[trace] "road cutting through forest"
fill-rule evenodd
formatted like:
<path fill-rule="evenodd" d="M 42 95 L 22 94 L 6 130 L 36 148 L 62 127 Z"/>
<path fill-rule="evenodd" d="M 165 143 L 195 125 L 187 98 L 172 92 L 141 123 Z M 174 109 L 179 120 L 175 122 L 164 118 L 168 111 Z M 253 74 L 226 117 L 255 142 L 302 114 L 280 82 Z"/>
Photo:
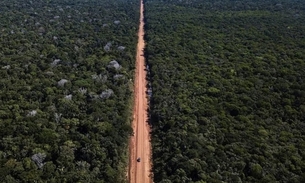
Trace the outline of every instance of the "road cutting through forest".
<path fill-rule="evenodd" d="M 143 0 L 141 0 L 140 9 L 140 21 L 138 35 L 138 40 L 136 58 L 136 66 L 134 86 L 134 99 L 133 122 L 132 124 L 133 128 L 134 134 L 131 138 L 130 143 L 130 149 L 129 172 L 129 183 L 152 183 L 151 170 L 151 156 L 150 133 L 150 127 L 148 123 L 148 117 L 147 113 L 148 105 L 148 100 L 146 92 L 147 91 L 146 84 L 147 84 L 146 77 L 145 63 L 144 50 L 145 45 L 144 38 L 144 17 L 143 13 L 144 9 Z M 140 161 L 136 160 L 140 157 Z"/>

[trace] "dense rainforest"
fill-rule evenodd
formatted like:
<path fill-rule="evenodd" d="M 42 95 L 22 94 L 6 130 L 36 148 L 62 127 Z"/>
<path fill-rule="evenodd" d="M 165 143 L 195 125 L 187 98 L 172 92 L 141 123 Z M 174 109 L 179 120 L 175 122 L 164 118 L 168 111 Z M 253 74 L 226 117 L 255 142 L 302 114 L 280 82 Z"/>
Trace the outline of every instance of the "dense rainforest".
<path fill-rule="evenodd" d="M 145 53 L 150 75 L 152 93 L 150 110 L 152 129 L 153 163 L 154 182 L 163 183 L 219 183 L 223 182 L 234 183 L 248 182 L 271 183 L 275 182 L 284 183 L 298 183 L 305 182 L 305 53 L 305 1 L 289 0 L 245 0 L 241 1 L 225 0 L 145 0 L 145 38 L 147 42 Z"/>
<path fill-rule="evenodd" d="M 0 107 L 0 182 L 10 183 L 25 182 L 31 183 L 38 182 L 60 183 L 68 182 L 73 183 L 80 182 L 117 183 L 126 181 L 126 171 L 128 160 L 128 137 L 132 134 L 131 121 L 133 78 L 139 16 L 139 2 L 135 0 L 19 0 L 1 0 L 0 5 Z"/>

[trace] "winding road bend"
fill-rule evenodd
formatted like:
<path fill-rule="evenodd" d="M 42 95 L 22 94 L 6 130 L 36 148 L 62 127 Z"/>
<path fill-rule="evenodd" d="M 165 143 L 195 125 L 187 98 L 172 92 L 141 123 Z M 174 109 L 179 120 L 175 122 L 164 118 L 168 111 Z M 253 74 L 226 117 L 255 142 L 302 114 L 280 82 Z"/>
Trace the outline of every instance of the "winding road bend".
<path fill-rule="evenodd" d="M 146 92 L 147 90 L 146 85 L 147 81 L 146 80 L 145 59 L 143 50 L 145 46 L 144 37 L 144 17 L 143 13 L 144 9 L 143 0 L 141 0 L 140 11 L 140 21 L 138 35 L 138 40 L 136 58 L 136 68 L 134 86 L 134 101 L 133 122 L 132 127 L 133 125 L 134 135 L 131 139 L 130 143 L 129 178 L 129 183 L 152 183 L 151 172 L 151 156 L 150 133 L 150 127 L 147 122 L 148 118 L 147 119 L 148 100 Z M 137 162 L 137 158 L 141 158 L 140 162 Z"/>

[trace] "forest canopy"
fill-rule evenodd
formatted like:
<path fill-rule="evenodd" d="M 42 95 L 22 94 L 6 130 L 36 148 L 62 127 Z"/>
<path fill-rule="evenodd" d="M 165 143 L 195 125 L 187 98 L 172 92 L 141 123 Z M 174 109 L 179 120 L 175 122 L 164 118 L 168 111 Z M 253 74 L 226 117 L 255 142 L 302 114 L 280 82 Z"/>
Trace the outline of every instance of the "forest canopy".
<path fill-rule="evenodd" d="M 31 1 L 22 0 L 1 0 L 0 5 L 0 79 L 0 182 L 100 182 L 126 182 L 126 169 L 128 158 L 128 139 L 132 132 L 130 121 L 132 101 L 132 86 L 139 14 L 139 2 L 134 0 L 130 1 L 120 0 L 40 0 Z"/>
<path fill-rule="evenodd" d="M 169 0 L 146 0 L 145 5 L 145 28 L 147 45 L 145 49 L 145 53 L 150 71 L 152 93 L 150 110 L 151 114 L 153 157 L 153 173 L 155 182 L 170 183 L 192 182 L 197 183 L 210 182 L 230 182 L 234 183 L 243 182 L 292 182 L 305 182 L 305 146 L 304 119 L 305 105 L 305 51 L 305 20 L 304 11 L 305 5 L 304 1 L 284 0 L 279 1 L 271 0 L 220 1 L 214 0 L 187 0 L 183 1 Z"/>

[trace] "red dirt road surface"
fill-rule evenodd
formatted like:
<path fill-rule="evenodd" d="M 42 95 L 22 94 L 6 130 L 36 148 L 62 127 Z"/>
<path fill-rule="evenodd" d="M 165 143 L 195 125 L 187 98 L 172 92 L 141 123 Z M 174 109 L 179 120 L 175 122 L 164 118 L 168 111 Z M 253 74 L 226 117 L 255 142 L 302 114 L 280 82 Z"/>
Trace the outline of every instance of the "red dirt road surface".
<path fill-rule="evenodd" d="M 138 40 L 136 60 L 135 84 L 134 89 L 135 98 L 134 99 L 133 125 L 134 135 L 131 139 L 130 143 L 129 178 L 129 183 L 152 183 L 151 172 L 151 156 L 150 133 L 150 126 L 148 125 L 147 118 L 148 100 L 146 92 L 147 91 L 146 82 L 145 59 L 143 55 L 143 50 L 145 45 L 144 38 L 144 19 L 143 12 L 144 8 L 143 1 L 141 0 L 140 13 L 140 22 L 138 36 Z M 141 158 L 140 162 L 137 162 L 137 158 Z"/>

